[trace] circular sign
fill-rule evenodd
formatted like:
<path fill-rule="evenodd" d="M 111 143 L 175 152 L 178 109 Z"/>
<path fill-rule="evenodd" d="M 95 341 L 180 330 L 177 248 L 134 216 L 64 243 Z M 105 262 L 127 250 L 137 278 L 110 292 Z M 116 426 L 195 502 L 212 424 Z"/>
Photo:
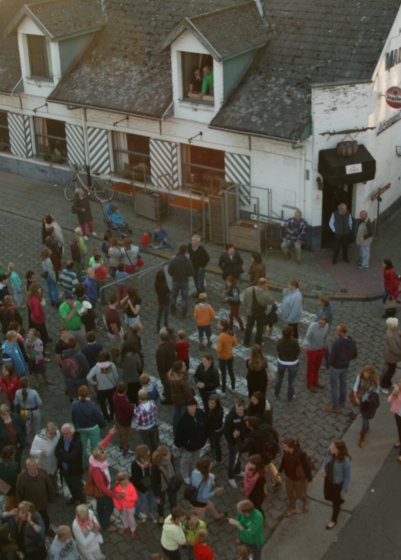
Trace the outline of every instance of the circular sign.
<path fill-rule="evenodd" d="M 386 92 L 385 96 L 387 104 L 391 107 L 396 109 L 400 109 L 401 107 L 401 88 L 397 87 L 390 87 Z"/>

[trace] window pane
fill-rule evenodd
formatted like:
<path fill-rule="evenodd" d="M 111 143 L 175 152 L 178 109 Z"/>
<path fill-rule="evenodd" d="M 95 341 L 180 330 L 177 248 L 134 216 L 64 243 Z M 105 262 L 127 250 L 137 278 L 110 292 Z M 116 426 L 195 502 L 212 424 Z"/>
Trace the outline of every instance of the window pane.
<path fill-rule="evenodd" d="M 224 182 L 225 173 L 224 172 L 224 151 L 216 150 L 194 146 L 185 145 L 182 147 L 183 173 L 184 184 L 194 189 L 200 188 L 203 192 L 211 192 L 215 189 L 218 189 Z"/>
<path fill-rule="evenodd" d="M 28 35 L 27 38 L 28 42 L 28 46 L 31 76 L 43 77 L 48 78 L 49 74 L 46 47 L 46 40 L 43 36 Z"/>
<path fill-rule="evenodd" d="M 115 132 L 113 136 L 114 155 L 116 172 L 124 178 L 141 182 L 145 180 L 143 169 L 133 169 L 140 164 L 146 165 L 146 175 L 150 177 L 150 145 L 149 138 L 145 136 Z"/>
<path fill-rule="evenodd" d="M 52 119 L 48 119 L 37 117 L 35 119 L 36 141 L 37 150 L 39 154 L 50 154 L 57 163 L 62 163 L 67 156 L 67 151 L 65 131 L 65 123 L 61 121 L 57 121 Z M 48 156 L 47 159 L 51 159 Z"/>
<path fill-rule="evenodd" d="M 3 111 L 0 111 L 0 151 L 10 151 L 9 134 L 7 117 L 7 113 Z"/>
<path fill-rule="evenodd" d="M 183 98 L 205 103 L 213 103 L 213 89 L 209 86 L 206 92 L 206 99 L 201 97 L 202 89 L 202 85 L 204 77 L 204 70 L 206 66 L 213 74 L 213 58 L 209 55 L 197 53 L 190 53 L 182 52 L 182 68 Z M 213 81 L 211 78 L 208 82 L 211 87 Z"/>

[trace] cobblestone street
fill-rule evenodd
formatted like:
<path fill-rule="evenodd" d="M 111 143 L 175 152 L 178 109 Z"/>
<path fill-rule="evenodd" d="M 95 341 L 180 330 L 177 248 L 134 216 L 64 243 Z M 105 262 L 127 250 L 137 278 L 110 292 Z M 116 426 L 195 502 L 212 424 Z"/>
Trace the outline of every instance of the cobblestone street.
<path fill-rule="evenodd" d="M 331 440 L 342 435 L 355 417 L 349 402 L 338 415 L 329 415 L 325 408 L 331 403 L 327 369 L 321 371 L 321 379 L 326 388 L 317 394 L 311 394 L 305 388 L 305 355 L 302 351 L 301 362 L 296 382 L 296 400 L 291 403 L 273 398 L 272 383 L 268 386 L 268 396 L 273 405 L 274 426 L 278 431 L 281 439 L 288 436 L 298 436 L 303 447 L 319 465 Z M 382 355 L 384 328 L 381 303 L 377 301 L 366 303 L 347 301 L 334 303 L 334 324 L 341 322 L 348 324 L 350 333 L 357 341 L 358 357 L 352 364 L 349 375 L 349 389 L 360 366 L 371 362 L 380 374 L 384 364 Z M 17 269 L 22 279 L 28 269 L 34 270 L 40 279 L 40 258 L 41 240 L 40 216 L 32 213 L 32 218 L 24 218 L 0 209 L 0 230 L 2 242 L 1 261 L 5 268 L 10 260 L 17 263 Z M 158 341 L 156 326 L 157 302 L 154 293 L 154 271 L 146 273 L 146 268 L 164 262 L 158 255 L 145 255 L 143 273 L 135 283 L 142 300 L 141 318 L 144 326 L 143 338 L 146 370 L 161 389 L 156 369 L 154 356 Z M 106 557 L 115 560 L 129 557 L 147 559 L 149 553 L 159 551 L 160 528 L 148 521 L 138 527 L 136 540 L 132 544 L 127 537 L 106 534 L 103 549 Z M 64 392 L 64 384 L 53 358 L 47 370 L 54 385 L 49 386 L 41 385 L 39 391 L 44 401 L 41 421 L 42 425 L 51 420 L 60 424 L 70 420 L 70 403 Z M 235 556 L 235 532 L 226 520 L 214 522 L 206 518 L 211 535 L 211 544 L 218 560 L 233 560 Z M 287 508 L 285 489 L 273 493 L 270 482 L 269 494 L 264 504 L 267 539 L 280 521 Z M 234 366 L 237 383 L 236 393 L 229 391 L 223 399 L 224 409 L 229 410 L 237 396 L 246 397 L 245 368 L 244 360 L 248 357 L 250 350 L 241 345 L 242 337 L 238 336 L 239 345 L 235 350 Z M 235 504 L 242 496 L 241 490 L 232 490 L 227 483 L 225 461 L 216 470 L 216 484 L 224 487 L 224 492 L 215 499 L 217 509 L 235 516 Z M 195 369 L 201 356 L 195 323 L 192 317 L 194 299 L 190 298 L 190 307 L 187 320 L 171 317 L 170 324 L 176 329 L 184 327 L 191 343 L 191 375 Z M 221 300 L 223 284 L 220 275 L 207 274 L 207 294 L 219 317 L 227 316 L 228 312 Z M 65 505 L 65 500 L 59 498 L 50 508 L 50 516 L 54 526 L 61 523 L 72 524 L 74 508 Z M 159 410 L 160 438 L 163 443 L 172 445 L 172 407 L 160 406 Z M 124 469 L 130 470 L 131 459 L 122 457 L 116 436 L 107 450 L 113 474 Z M 57 311 L 48 304 L 45 309 L 47 315 L 48 329 L 54 341 L 49 346 L 53 357 L 54 344 L 57 339 L 60 322 Z M 275 346 L 282 324 L 281 320 L 275 327 L 272 338 L 264 338 L 263 346 L 270 365 L 274 367 L 276 353 Z M 300 330 L 300 341 L 317 309 L 317 300 L 306 298 L 304 302 L 304 314 Z M 138 435 L 132 429 L 130 441 L 132 448 L 140 442 Z M 67 257 L 72 236 L 71 231 L 65 231 Z M 104 329 L 99 331 L 99 339 L 108 348 Z M 44 207 L 43 212 L 52 211 L 57 218 L 63 211 Z M 100 240 L 89 240 L 89 247 L 100 247 Z M 217 320 L 213 326 L 213 343 L 217 338 Z M 277 292 L 272 292 L 279 305 L 281 299 Z M 281 395 L 285 395 L 287 382 L 285 378 Z M 189 506 L 184 500 L 179 500 L 185 506 Z M 118 514 L 115 521 L 120 525 Z M 99 238 L 102 231 L 98 228 Z"/>

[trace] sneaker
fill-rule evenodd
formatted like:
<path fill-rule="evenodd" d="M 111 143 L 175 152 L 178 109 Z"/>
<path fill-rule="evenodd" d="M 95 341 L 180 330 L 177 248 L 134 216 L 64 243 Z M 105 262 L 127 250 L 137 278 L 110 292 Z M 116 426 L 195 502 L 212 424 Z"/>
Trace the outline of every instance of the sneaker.
<path fill-rule="evenodd" d="M 153 515 L 148 514 L 147 517 L 152 523 L 156 524 L 157 522 L 157 517 Z"/>
<path fill-rule="evenodd" d="M 87 237 L 89 236 L 84 235 L 83 238 L 86 242 L 89 238 Z"/>
<path fill-rule="evenodd" d="M 296 398 L 295 394 L 290 398 L 289 397 L 288 402 L 293 402 Z"/>
<path fill-rule="evenodd" d="M 138 523 L 144 523 L 146 521 L 147 517 L 144 513 L 140 512 L 137 516 L 136 514 L 135 517 L 138 521 Z"/>
<path fill-rule="evenodd" d="M 131 531 L 130 538 L 132 540 L 134 540 L 136 537 L 136 533 L 134 530 L 132 533 Z"/>
<path fill-rule="evenodd" d="M 380 386 L 380 390 L 383 394 L 388 395 L 389 393 L 389 389 L 381 387 Z"/>
<path fill-rule="evenodd" d="M 94 237 L 97 237 L 98 236 L 96 232 L 94 230 L 91 235 Z"/>
<path fill-rule="evenodd" d="M 236 479 L 228 479 L 228 482 L 230 486 L 234 489 L 238 488 L 238 486 L 235 480 Z"/>

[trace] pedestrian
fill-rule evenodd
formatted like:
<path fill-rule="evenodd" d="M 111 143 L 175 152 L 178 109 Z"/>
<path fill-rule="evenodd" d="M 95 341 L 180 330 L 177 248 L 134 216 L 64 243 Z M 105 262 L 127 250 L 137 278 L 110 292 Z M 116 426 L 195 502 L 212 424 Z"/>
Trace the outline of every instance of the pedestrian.
<path fill-rule="evenodd" d="M 106 230 L 103 237 L 103 241 L 101 246 L 101 250 L 104 256 L 107 268 L 107 272 L 109 273 L 110 272 L 110 268 L 109 249 L 111 248 L 111 244 L 112 234 L 110 230 Z"/>
<path fill-rule="evenodd" d="M 147 445 L 140 445 L 135 448 L 135 458 L 131 465 L 131 481 L 137 490 L 138 500 L 136 506 L 136 517 L 140 523 L 146 522 L 146 518 L 150 519 L 153 523 L 157 523 L 157 518 L 153 516 L 154 510 L 154 494 L 152 488 L 151 473 L 152 469 L 151 456 L 149 448 Z M 147 516 L 141 511 L 146 503 L 147 509 Z"/>
<path fill-rule="evenodd" d="M 170 262 L 168 266 L 168 272 L 172 278 L 172 291 L 170 309 L 172 314 L 176 314 L 176 300 L 180 292 L 181 294 L 181 314 L 184 319 L 187 315 L 188 301 L 188 279 L 193 275 L 194 271 L 191 262 L 187 257 L 187 245 L 181 245 L 177 254 Z"/>
<path fill-rule="evenodd" d="M 286 261 L 291 258 L 290 250 L 292 246 L 294 246 L 297 260 L 297 264 L 302 265 L 302 245 L 304 244 L 308 226 L 307 222 L 302 217 L 300 210 L 296 210 L 294 216 L 286 221 L 285 228 L 284 238 L 281 244 L 281 250 Z"/>
<path fill-rule="evenodd" d="M 126 295 L 127 289 L 129 284 L 130 274 L 124 270 L 124 265 L 121 261 L 117 266 L 115 278 L 117 283 L 117 288 L 118 298 L 119 304 Z"/>
<path fill-rule="evenodd" d="M 49 560 L 79 560 L 80 558 L 77 547 L 73 538 L 71 528 L 66 525 L 59 525 L 56 531 L 56 535 L 49 549 Z"/>
<path fill-rule="evenodd" d="M 97 342 L 96 337 L 96 333 L 90 330 L 86 332 L 86 336 L 87 344 L 82 348 L 82 352 L 86 357 L 90 368 L 94 367 L 98 359 L 99 352 L 103 350 L 103 345 L 99 342 Z"/>
<path fill-rule="evenodd" d="M 350 262 L 348 256 L 348 249 L 351 239 L 353 224 L 353 219 L 345 203 L 340 203 L 338 206 L 336 211 L 332 212 L 329 222 L 329 226 L 335 236 L 335 246 L 332 260 L 332 264 L 336 264 L 340 250 L 342 249 L 343 260 L 348 263 Z"/>
<path fill-rule="evenodd" d="M 124 456 L 127 456 L 133 452 L 129 450 L 129 435 L 131 427 L 131 423 L 134 415 L 134 406 L 127 398 L 127 384 L 120 381 L 117 385 L 116 390 L 113 395 L 114 414 L 116 420 L 119 439 L 119 446 L 122 451 Z"/>
<path fill-rule="evenodd" d="M 206 267 L 210 259 L 208 252 L 202 244 L 200 235 L 194 234 L 191 238 L 191 242 L 188 246 L 188 253 L 194 271 L 193 275 L 196 292 L 193 297 L 197 297 L 201 293 L 205 291 L 205 277 Z"/>
<path fill-rule="evenodd" d="M 33 503 L 27 501 L 23 501 L 17 505 L 17 509 L 0 514 L 0 519 L 7 522 L 10 532 L 10 536 L 13 542 L 17 543 L 18 548 L 17 557 L 29 560 L 45 560 L 47 557 L 47 552 L 45 544 L 45 527 L 41 515 L 37 513 Z"/>
<path fill-rule="evenodd" d="M 264 519 L 262 514 L 254 505 L 250 500 L 243 500 L 237 503 L 237 514 L 236 519 L 230 518 L 229 523 L 237 528 L 239 538 L 240 542 L 247 545 L 252 550 L 253 560 L 262 560 L 262 551 L 264 543 L 264 528 L 263 530 Z"/>
<path fill-rule="evenodd" d="M 223 433 L 223 422 L 224 412 L 218 395 L 209 395 L 207 406 L 205 409 L 207 420 L 208 431 L 211 448 L 215 457 L 215 464 L 221 463 L 222 459 L 221 440 Z"/>
<path fill-rule="evenodd" d="M 15 368 L 11 363 L 7 365 L 3 365 L 2 370 L 2 375 L 0 379 L 0 387 L 6 396 L 12 410 L 16 391 L 20 388 L 19 380 L 20 378 Z"/>
<path fill-rule="evenodd" d="M 275 304 L 273 299 L 268 291 L 268 285 L 265 278 L 259 278 L 256 286 L 250 286 L 245 290 L 243 299 L 246 310 L 247 318 L 247 322 L 244 337 L 244 345 L 249 347 L 252 331 L 256 321 L 256 328 L 255 343 L 261 345 L 262 343 L 262 336 L 265 326 L 267 306 Z"/>
<path fill-rule="evenodd" d="M 28 357 L 28 366 L 30 373 L 35 376 L 36 384 L 37 389 L 39 386 L 39 379 L 38 375 L 41 374 L 46 385 L 51 385 L 52 383 L 48 378 L 46 374 L 46 367 L 45 362 L 49 362 L 51 359 L 44 357 L 44 349 L 42 340 L 40 338 L 40 332 L 33 328 L 28 331 L 27 337 L 24 341 L 26 353 Z"/>
<path fill-rule="evenodd" d="M 52 262 L 56 277 L 58 282 L 61 263 L 62 253 L 62 248 L 57 239 L 55 230 L 53 227 L 49 227 L 46 231 L 47 231 L 47 236 L 44 243 L 50 251 L 50 258 Z"/>
<path fill-rule="evenodd" d="M 394 448 L 399 448 L 399 455 L 398 460 L 401 464 L 401 382 L 400 380 L 394 388 L 391 394 L 387 397 L 387 401 L 391 404 L 391 412 L 393 412 L 396 423 L 398 435 L 398 441 L 394 444 Z"/>
<path fill-rule="evenodd" d="M 138 406 L 135 407 L 134 416 L 140 436 L 144 444 L 148 446 L 152 452 L 157 448 L 158 442 L 157 410 L 157 406 L 155 402 L 149 399 L 148 392 L 142 388 L 138 393 Z"/>
<path fill-rule="evenodd" d="M 76 275 L 79 280 L 81 279 L 82 273 L 82 269 L 83 261 L 82 256 L 79 245 L 79 238 L 80 237 L 77 236 L 73 237 L 73 238 L 71 246 L 70 244 L 71 260 L 73 261 Z"/>
<path fill-rule="evenodd" d="M 51 305 L 55 306 L 59 306 L 59 294 L 56 275 L 53 264 L 50 258 L 51 253 L 48 248 L 44 248 L 40 254 L 40 258 L 42 267 L 42 271 L 41 276 L 45 278 L 48 295 Z"/>
<path fill-rule="evenodd" d="M 351 458 L 347 448 L 345 442 L 341 440 L 337 440 L 332 442 L 324 460 L 322 473 L 324 477 L 324 499 L 332 502 L 332 515 L 331 519 L 326 526 L 328 530 L 333 529 L 336 525 L 341 505 L 345 500 L 346 494 L 348 490 L 351 474 Z"/>
<path fill-rule="evenodd" d="M 0 317 L 2 325 L 3 335 L 6 335 L 7 331 L 11 329 L 11 323 L 17 322 L 22 328 L 23 321 L 21 316 L 19 312 L 16 307 L 15 303 L 11 295 L 6 295 L 4 298 L 2 303 Z"/>
<path fill-rule="evenodd" d="M 12 445 L 16 449 L 15 460 L 20 470 L 21 457 L 26 441 L 26 426 L 24 421 L 18 413 L 10 412 L 10 407 L 6 404 L 0 404 L 0 453 L 4 448 L 4 447 Z"/>
<path fill-rule="evenodd" d="M 117 310 L 118 304 L 118 297 L 116 293 L 112 293 L 109 297 L 109 304 L 106 308 L 105 317 L 108 334 L 109 339 L 111 346 L 110 350 L 113 361 L 116 361 L 119 353 L 119 350 L 123 340 L 123 331 L 120 317 Z"/>
<path fill-rule="evenodd" d="M 260 253 L 253 253 L 251 256 L 251 263 L 248 270 L 249 278 L 251 286 L 257 286 L 258 280 L 261 278 L 266 278 L 266 268 L 262 260 L 262 257 Z"/>
<path fill-rule="evenodd" d="M 48 504 L 54 497 L 53 487 L 48 474 L 45 470 L 39 467 L 37 458 L 29 457 L 26 461 L 26 470 L 23 470 L 18 476 L 16 486 L 16 496 L 18 502 L 28 501 L 33 504 L 43 520 L 47 534 L 52 537 L 54 536 L 54 531 L 50 529 L 50 521 L 47 510 Z"/>
<path fill-rule="evenodd" d="M 25 375 L 20 381 L 20 388 L 16 392 L 14 400 L 14 405 L 17 411 L 26 423 L 26 428 L 27 436 L 32 436 L 32 439 L 40 430 L 40 407 L 43 405 L 42 400 L 36 390 L 29 388 L 30 383 L 28 378 Z"/>
<path fill-rule="evenodd" d="M 8 265 L 8 274 L 10 284 L 13 294 L 13 299 L 17 307 L 24 310 L 25 306 L 23 303 L 22 282 L 20 277 L 17 272 L 17 268 L 15 262 L 10 262 Z"/>
<path fill-rule="evenodd" d="M 195 510 L 199 519 L 204 520 L 207 511 L 210 513 L 214 520 L 219 520 L 227 516 L 223 513 L 218 513 L 213 503 L 212 499 L 224 491 L 222 487 L 213 488 L 215 484 L 215 475 L 211 472 L 213 468 L 213 462 L 211 458 L 205 455 L 196 461 L 196 465 L 190 476 L 190 486 L 196 490 L 190 500 L 191 507 Z"/>
<path fill-rule="evenodd" d="M 274 394 L 276 398 L 279 398 L 282 383 L 285 372 L 288 368 L 288 383 L 287 398 L 288 402 L 292 402 L 295 398 L 295 380 L 299 365 L 299 360 L 300 348 L 297 340 L 293 336 L 293 326 L 287 326 L 282 329 L 282 338 L 277 343 L 276 348 L 278 353 L 276 379 L 274 390 Z"/>
<path fill-rule="evenodd" d="M 140 322 L 140 313 L 141 305 L 142 301 L 138 293 L 134 287 L 127 287 L 127 295 L 121 300 L 120 304 L 123 311 L 124 312 L 125 322 L 130 326 L 135 323 Z"/>
<path fill-rule="evenodd" d="M 106 420 L 96 404 L 90 400 L 89 388 L 85 385 L 81 385 L 78 389 L 78 400 L 74 401 L 71 406 L 71 411 L 72 421 L 76 430 L 80 433 L 83 451 L 82 462 L 83 470 L 89 467 L 87 448 L 89 443 L 91 453 L 98 446 L 100 438 L 100 429 L 106 426 Z"/>
<path fill-rule="evenodd" d="M 124 271 L 130 275 L 136 272 L 138 268 L 138 264 L 140 256 L 141 256 L 139 247 L 133 244 L 132 239 L 126 238 L 123 242 L 123 247 L 121 253 L 122 264 L 124 265 Z"/>
<path fill-rule="evenodd" d="M 155 282 L 155 286 L 154 286 L 158 302 L 158 311 L 156 324 L 157 332 L 160 332 L 161 322 L 163 319 L 163 326 L 167 327 L 168 325 L 169 310 L 170 306 L 171 291 L 167 283 L 166 276 L 164 270 L 159 270 L 156 274 Z"/>
<path fill-rule="evenodd" d="M 156 361 L 158 373 L 163 386 L 163 399 L 160 404 L 172 404 L 171 395 L 171 387 L 169 382 L 167 379 L 167 374 L 173 366 L 173 365 L 176 360 L 176 349 L 175 342 L 170 341 L 169 335 L 167 331 L 162 329 L 159 335 L 160 339 L 160 343 L 156 351 Z"/>
<path fill-rule="evenodd" d="M 265 517 L 262 505 L 267 495 L 265 471 L 265 466 L 261 457 L 259 454 L 254 454 L 249 456 L 245 467 L 245 472 L 243 482 L 243 493 Z"/>
<path fill-rule="evenodd" d="M 77 286 L 79 282 L 77 275 L 75 272 L 75 266 L 73 260 L 67 260 L 65 267 L 61 271 L 59 275 L 59 286 L 63 289 L 64 293 L 64 297 L 66 297 L 66 294 L 74 294 Z"/>
<path fill-rule="evenodd" d="M 216 392 L 220 384 L 218 371 L 214 364 L 214 357 L 210 354 L 202 354 L 200 365 L 198 365 L 194 375 L 194 379 L 202 400 L 204 410 L 207 411 L 209 397 Z"/>
<path fill-rule="evenodd" d="M 86 270 L 86 277 L 82 284 L 81 284 L 84 288 L 84 294 L 89 301 L 92 305 L 96 305 L 99 295 L 95 278 L 95 272 L 93 267 L 88 267 Z M 76 291 L 79 287 L 79 284 L 76 289 Z"/>
<path fill-rule="evenodd" d="M 208 543 L 209 539 L 209 535 L 207 529 L 200 529 L 197 536 L 197 540 L 195 541 L 194 550 L 194 560 L 215 560 L 215 556 L 212 549 Z"/>
<path fill-rule="evenodd" d="M 139 381 L 142 389 L 146 390 L 148 393 L 149 399 L 154 401 L 157 403 L 160 397 L 160 395 L 155 383 L 152 382 L 150 377 L 148 373 L 144 373 L 139 377 Z"/>
<path fill-rule="evenodd" d="M 266 395 L 268 382 L 269 370 L 267 359 L 265 358 L 262 347 L 258 344 L 254 344 L 252 347 L 250 356 L 246 361 L 247 372 L 246 377 L 247 381 L 248 397 L 250 398 L 255 391 L 260 391 L 265 397 Z"/>
<path fill-rule="evenodd" d="M 6 339 L 2 346 L 2 360 L 4 365 L 11 364 L 13 365 L 20 376 L 26 375 L 27 371 L 27 365 L 21 348 L 18 342 L 18 335 L 17 331 L 13 330 L 9 330 L 6 334 Z"/>
<path fill-rule="evenodd" d="M 119 382 L 119 378 L 116 366 L 111 360 L 110 354 L 108 351 L 102 350 L 98 356 L 98 360 L 95 366 L 91 369 L 86 377 L 88 384 L 96 386 L 98 400 L 104 417 L 107 422 L 112 422 L 114 415 L 113 395 Z"/>
<path fill-rule="evenodd" d="M 200 347 L 201 349 L 204 348 L 204 344 L 203 340 L 205 335 L 206 335 L 208 347 L 212 345 L 211 336 L 211 323 L 215 317 L 216 314 L 212 306 L 207 301 L 207 294 L 203 292 L 199 294 L 199 303 L 195 306 L 194 313 L 194 317 L 197 324 Z"/>
<path fill-rule="evenodd" d="M 79 226 L 74 229 L 75 234 L 78 239 L 78 244 L 81 255 L 81 259 L 82 267 L 86 266 L 85 265 L 85 258 L 88 252 L 87 247 L 82 229 Z"/>
<path fill-rule="evenodd" d="M 4 495 L 6 496 L 7 500 L 4 506 L 4 510 L 7 511 L 13 510 L 17 506 L 16 491 L 16 483 L 20 468 L 16 461 L 16 451 L 14 445 L 7 445 L 1 450 L 0 461 L 0 479 L 10 486 L 7 492 L 3 490 Z"/>
<path fill-rule="evenodd" d="M 61 226 L 59 224 L 56 220 L 55 217 L 50 214 L 49 214 L 47 215 L 46 215 L 43 221 L 44 223 L 45 229 L 49 229 L 50 227 L 54 227 L 55 236 L 63 252 L 64 244 L 64 238 Z"/>
<path fill-rule="evenodd" d="M 196 399 L 193 398 L 187 401 L 186 410 L 179 420 L 177 426 L 174 441 L 174 443 L 181 453 L 180 466 L 181 474 L 187 484 L 189 484 L 191 474 L 200 456 L 201 450 L 207 441 L 208 435 L 207 418 L 205 412 L 198 408 Z"/>
<path fill-rule="evenodd" d="M 94 270 L 94 278 L 96 285 L 97 290 L 100 296 L 101 303 L 103 306 L 107 304 L 106 295 L 106 288 L 105 290 L 106 283 L 106 279 L 108 275 L 107 268 L 103 264 L 103 260 L 101 255 L 96 255 L 94 259 L 94 263 L 91 265 Z"/>
<path fill-rule="evenodd" d="M 182 524 L 185 520 L 185 511 L 180 507 L 173 507 L 171 512 L 164 521 L 161 539 L 161 548 L 166 557 L 170 560 L 180 560 L 181 556 L 178 548 L 186 543 L 185 535 L 182 529 Z"/>
<path fill-rule="evenodd" d="M 68 349 L 62 351 L 61 358 L 61 367 L 68 393 L 72 402 L 72 398 L 77 398 L 77 392 L 80 386 L 86 385 L 86 377 L 90 370 L 86 357 L 83 353 L 78 350 L 78 339 L 74 334 L 70 334 L 67 341 Z"/>
<path fill-rule="evenodd" d="M 82 492 L 82 483 L 81 476 L 83 471 L 82 462 L 83 451 L 81 438 L 79 433 L 75 431 L 75 427 L 70 423 L 64 423 L 61 428 L 61 436 L 56 446 L 55 453 L 62 478 L 66 483 L 71 494 L 71 498 L 67 500 L 67 505 L 72 505 L 78 502 L 83 504 L 86 500 Z"/>
<path fill-rule="evenodd" d="M 84 345 L 86 341 L 85 330 L 82 321 L 82 316 L 81 316 L 83 305 L 80 301 L 68 292 L 65 296 L 65 300 L 59 307 L 59 314 L 62 320 L 63 326 L 69 328 L 70 334 L 75 336 L 82 346 Z"/>
<path fill-rule="evenodd" d="M 48 422 L 45 428 L 43 429 L 34 437 L 30 451 L 30 456 L 36 458 L 38 462 L 38 466 L 43 469 L 48 473 L 53 489 L 53 494 L 60 495 L 57 482 L 57 460 L 55 454 L 56 447 L 61 436 L 56 424 L 53 422 Z"/>
<path fill-rule="evenodd" d="M 130 529 L 130 538 L 131 540 L 135 539 L 136 535 L 135 510 L 137 499 L 137 491 L 131 482 L 130 482 L 128 474 L 124 472 L 119 472 L 117 475 L 117 483 L 114 489 L 114 492 L 123 496 L 122 498 L 113 498 L 114 505 L 118 511 L 122 513 L 124 527 L 119 532 L 120 535 L 124 535 Z"/>
<path fill-rule="evenodd" d="M 186 332 L 182 329 L 177 331 L 178 340 L 175 344 L 176 350 L 176 360 L 183 360 L 188 370 L 190 366 L 189 359 L 189 354 L 191 345 L 186 339 Z"/>
<path fill-rule="evenodd" d="M 226 383 L 227 371 L 229 375 L 231 383 L 231 389 L 235 391 L 235 379 L 233 367 L 234 358 L 233 357 L 233 347 L 237 346 L 238 344 L 237 340 L 234 334 L 229 328 L 229 322 L 225 319 L 218 320 L 218 328 L 221 332 L 217 341 L 216 352 L 218 356 L 220 369 L 222 376 L 222 392 L 226 393 Z"/>
<path fill-rule="evenodd" d="M 369 430 L 369 420 L 373 418 L 379 405 L 379 384 L 376 376 L 374 367 L 371 365 L 365 365 L 357 376 L 353 389 L 355 397 L 355 402 L 359 407 L 362 418 L 362 427 L 360 435 L 359 447 L 362 448 L 365 446 L 366 435 Z"/>
<path fill-rule="evenodd" d="M 384 293 L 383 300 L 385 312 L 382 318 L 394 317 L 396 313 L 396 304 L 399 293 L 400 282 L 395 271 L 392 261 L 389 259 L 384 259 L 382 264 L 383 268 L 384 289 Z"/>
<path fill-rule="evenodd" d="M 325 353 L 329 329 L 327 317 L 325 315 L 321 315 L 317 322 L 313 322 L 309 326 L 303 343 L 303 347 L 306 352 L 307 362 L 306 379 L 307 389 L 311 392 L 316 393 L 318 388 L 319 389 L 325 388 L 319 381 L 319 372 Z"/>
<path fill-rule="evenodd" d="M 167 374 L 167 379 L 170 385 L 171 400 L 174 405 L 173 426 L 174 436 L 176 433 L 178 422 L 181 417 L 186 411 L 187 402 L 193 398 L 193 392 L 188 382 L 188 371 L 184 362 L 182 361 L 175 361 L 172 367 Z"/>
<path fill-rule="evenodd" d="M 256 391 L 251 394 L 249 404 L 247 408 L 247 416 L 252 417 L 250 416 L 259 418 L 262 423 L 265 423 L 271 426 L 273 425 L 273 420 L 272 407 L 269 401 L 267 401 L 264 394 L 260 391 Z"/>
<path fill-rule="evenodd" d="M 39 331 L 41 340 L 42 340 L 44 349 L 46 349 L 46 346 L 50 339 L 49 340 L 48 332 L 46 326 L 46 316 L 43 309 L 42 300 L 42 289 L 39 283 L 35 283 L 31 285 L 28 294 L 28 305 L 30 310 L 30 314 L 31 322 L 30 328 L 34 328 Z"/>
<path fill-rule="evenodd" d="M 152 457 L 151 482 L 152 488 L 157 506 L 158 512 L 158 524 L 162 525 L 164 521 L 164 508 L 166 497 L 168 498 L 170 509 L 171 510 L 177 505 L 177 493 L 180 486 L 180 481 L 176 474 L 173 458 L 169 449 L 166 445 L 161 445 L 153 452 Z"/>
<path fill-rule="evenodd" d="M 224 423 L 224 434 L 227 441 L 229 454 L 228 463 L 228 481 L 230 485 L 234 489 L 238 487 L 234 477 L 241 472 L 241 455 L 239 451 L 238 446 L 244 439 L 247 431 L 245 423 L 245 417 L 246 405 L 244 399 L 237 399 L 234 405 L 225 418 Z"/>
<path fill-rule="evenodd" d="M 188 550 L 188 560 L 194 560 L 194 546 L 197 539 L 197 536 L 200 530 L 206 528 L 206 524 L 203 520 L 199 519 L 198 513 L 194 510 L 190 510 L 186 515 L 186 519 L 183 524 L 182 527 L 185 534 Z"/>
<path fill-rule="evenodd" d="M 298 324 L 301 319 L 303 311 L 303 298 L 299 289 L 299 285 L 298 281 L 294 279 L 289 281 L 288 288 L 283 290 L 282 299 L 282 318 L 287 324 L 293 328 L 293 337 L 298 340 Z"/>
<path fill-rule="evenodd" d="M 238 286 L 237 280 L 231 276 L 226 277 L 226 286 L 224 291 L 223 300 L 229 304 L 230 308 L 229 325 L 232 331 L 233 327 L 234 318 L 236 318 L 239 325 L 241 331 L 245 331 L 245 329 L 239 312 L 241 303 L 240 296 L 240 292 Z"/>
<path fill-rule="evenodd" d="M 330 412 L 338 412 L 340 407 L 344 405 L 347 394 L 347 376 L 351 359 L 357 358 L 357 350 L 355 340 L 348 334 L 348 327 L 344 324 L 339 324 L 336 329 L 338 338 L 333 342 L 330 353 L 330 382 L 332 397 L 332 405 L 326 409 Z"/>
<path fill-rule="evenodd" d="M 374 227 L 371 221 L 368 217 L 368 211 L 362 210 L 359 215 L 359 219 L 356 225 L 356 244 L 359 249 L 359 260 L 357 265 L 359 269 L 369 269 L 370 252 L 371 244 L 373 239 Z"/>
<path fill-rule="evenodd" d="M 329 328 L 329 334 L 331 329 L 333 318 L 333 312 L 332 303 L 329 297 L 325 296 L 321 296 L 318 300 L 318 305 L 319 307 L 316 316 L 316 321 L 318 321 L 321 316 L 324 315 L 327 317 L 327 321 Z M 327 340 L 326 341 L 324 361 L 325 359 L 325 366 L 327 370 L 329 367 L 329 361 L 330 353 Z"/>
<path fill-rule="evenodd" d="M 90 193 L 85 191 L 80 187 L 76 192 L 73 202 L 72 207 L 72 212 L 76 214 L 84 240 L 88 240 L 86 233 L 86 225 L 88 226 L 89 232 L 93 237 L 97 237 L 97 233 L 93 229 L 93 219 L 89 201 Z"/>
<path fill-rule="evenodd" d="M 157 224 L 153 234 L 154 248 L 154 249 L 167 248 L 173 248 L 173 245 L 168 238 L 167 232 L 163 229 L 161 223 Z"/>
<path fill-rule="evenodd" d="M 243 271 L 243 261 L 241 256 L 232 244 L 228 244 L 225 251 L 221 254 L 218 263 L 219 268 L 222 270 L 222 274 L 223 280 L 226 280 L 228 276 L 230 276 L 237 280 Z"/>
<path fill-rule="evenodd" d="M 286 513 L 284 517 L 289 517 L 298 513 L 297 506 L 297 500 L 301 500 L 303 504 L 302 514 L 309 512 L 309 501 L 305 493 L 306 486 L 311 487 L 312 481 L 312 475 L 310 465 L 306 454 L 302 449 L 298 440 L 294 438 L 286 438 L 282 443 L 283 454 L 279 470 L 279 472 L 284 472 L 286 476 L 286 487 L 290 508 Z"/>
<path fill-rule="evenodd" d="M 72 530 L 80 555 L 83 560 L 104 560 L 105 556 L 102 554 L 100 546 L 103 542 L 103 538 L 101 532 L 101 528 L 93 512 L 85 502 L 76 507 L 75 512 L 76 515 L 72 524 Z"/>
<path fill-rule="evenodd" d="M 120 354 L 118 360 L 118 365 L 121 371 L 121 381 L 127 384 L 127 398 L 130 403 L 138 404 L 138 392 L 141 388 L 141 385 L 139 381 L 139 377 L 143 369 L 143 361 L 140 353 L 132 350 L 127 341 L 124 341 L 122 345 Z"/>
<path fill-rule="evenodd" d="M 110 238 L 110 246 L 108 250 L 108 255 L 109 261 L 110 271 L 112 278 L 115 278 L 118 265 L 121 263 L 121 248 L 119 247 L 118 240 L 114 238 Z"/>

